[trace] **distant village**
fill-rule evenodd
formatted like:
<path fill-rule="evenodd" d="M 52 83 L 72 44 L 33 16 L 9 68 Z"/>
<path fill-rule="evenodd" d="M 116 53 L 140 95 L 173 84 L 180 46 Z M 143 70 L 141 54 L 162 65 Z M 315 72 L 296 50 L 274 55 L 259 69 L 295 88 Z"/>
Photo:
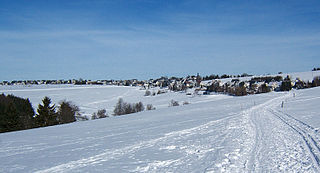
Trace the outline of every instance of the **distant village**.
<path fill-rule="evenodd" d="M 199 86 L 199 84 L 202 80 L 219 79 L 234 77 L 238 77 L 251 76 L 246 74 L 236 76 L 232 76 L 228 75 L 225 74 L 220 77 L 218 75 L 214 75 L 203 77 L 201 77 L 198 73 L 197 76 L 188 76 L 184 78 L 174 77 L 169 78 L 167 77 L 162 77 L 158 79 L 140 80 L 136 79 L 124 80 L 90 80 L 78 79 L 62 80 L 64 79 L 58 80 L 22 80 L 4 81 L 0 82 L 0 85 L 52 85 L 61 84 L 84 85 L 105 85 L 128 86 L 132 86 L 149 87 L 147 88 L 154 87 L 167 87 L 173 84 L 178 84 L 176 85 L 182 84 L 186 85 L 188 87 L 192 87 Z"/>
<path fill-rule="evenodd" d="M 157 79 L 141 80 L 134 79 L 128 80 L 85 80 L 81 79 L 77 80 L 76 79 L 68 80 L 30 80 L 12 81 L 10 82 L 6 81 L 0 82 L 0 85 L 59 85 L 63 84 L 78 85 L 103 85 L 126 86 L 140 87 L 146 90 L 157 87 L 164 89 L 165 88 L 172 91 L 186 91 L 189 89 L 194 89 L 195 93 L 201 91 L 201 94 L 219 93 L 237 96 L 242 96 L 252 94 L 256 94 L 265 93 L 273 91 L 288 91 L 293 88 L 298 89 L 310 88 L 313 87 L 320 86 L 320 77 L 316 76 L 312 81 L 304 81 L 298 78 L 296 79 L 292 79 L 288 76 L 284 78 L 281 76 L 269 76 L 257 77 L 244 73 L 244 74 L 235 76 L 233 75 L 213 75 L 202 77 L 198 74 L 193 76 L 188 76 L 184 78 L 174 77 L 162 77 Z M 312 70 L 315 71 L 320 70 L 318 67 Z"/>

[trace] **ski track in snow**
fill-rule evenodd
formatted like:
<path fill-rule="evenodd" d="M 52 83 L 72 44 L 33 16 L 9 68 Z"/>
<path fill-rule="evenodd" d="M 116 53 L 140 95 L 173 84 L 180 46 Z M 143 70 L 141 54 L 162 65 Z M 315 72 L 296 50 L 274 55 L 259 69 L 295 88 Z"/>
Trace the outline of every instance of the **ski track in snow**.
<path fill-rule="evenodd" d="M 270 109 L 269 111 L 277 117 L 287 125 L 300 136 L 303 141 L 305 145 L 305 149 L 309 154 L 309 155 L 313 162 L 313 167 L 316 172 L 320 172 L 320 149 L 319 144 L 320 144 L 318 131 L 312 127 L 300 121 L 288 114 L 284 113 L 283 112 Z"/>
<path fill-rule="evenodd" d="M 94 165 L 98 165 L 113 159 L 120 159 L 121 157 L 132 156 L 132 158 L 140 151 L 151 149 L 161 151 L 170 152 L 172 149 L 182 155 L 178 159 L 161 160 L 157 160 L 149 162 L 144 160 L 136 160 L 136 162 L 140 164 L 134 168 L 130 168 L 125 171 L 142 172 L 183 172 L 187 171 L 192 172 L 199 172 L 199 170 L 203 170 L 203 172 L 215 172 L 219 171 L 224 172 L 244 172 L 246 169 L 246 163 L 249 157 L 250 151 L 250 146 L 255 137 L 249 132 L 253 130 L 250 124 L 250 120 L 248 119 L 247 112 L 256 108 L 254 107 L 244 111 L 239 114 L 233 115 L 217 120 L 211 121 L 207 123 L 191 128 L 178 131 L 174 131 L 166 134 L 161 137 L 145 141 L 141 141 L 132 145 L 113 150 L 106 150 L 102 153 L 86 158 L 55 166 L 48 169 L 36 171 L 39 172 L 67 172 L 77 170 L 81 170 L 81 168 Z M 222 156 L 222 160 L 214 160 L 216 155 Z M 196 164 L 197 165 L 195 170 L 193 170 Z"/>
<path fill-rule="evenodd" d="M 205 124 L 195 127 L 188 129 L 173 132 L 165 134 L 163 137 L 158 138 L 146 141 L 139 142 L 133 145 L 132 145 L 114 150 L 111 151 L 107 150 L 100 154 L 90 157 L 60 165 L 44 170 L 36 171 L 39 172 L 63 172 L 87 166 L 93 164 L 98 164 L 102 162 L 105 162 L 111 159 L 115 159 L 124 155 L 131 155 L 128 153 L 134 153 L 138 151 L 146 148 L 151 147 L 161 142 L 166 142 L 179 139 L 198 134 L 205 131 L 211 126 L 220 122 L 230 119 L 229 117 L 218 120 L 209 122 Z M 179 164 L 184 164 L 180 162 L 185 159 L 179 159 L 174 161 L 172 160 L 160 163 L 160 161 L 157 161 L 150 163 L 145 167 L 138 167 L 135 171 L 142 172 L 147 172 L 153 169 L 158 169 L 164 166 L 168 166 L 174 163 Z M 186 146 L 182 147 L 178 147 L 183 150 L 187 153 L 191 154 L 199 152 L 200 150 L 196 150 L 196 146 L 194 149 L 190 149 L 191 147 Z M 175 149 L 176 147 L 171 146 L 168 148 L 161 148 L 165 150 L 170 150 L 170 147 Z M 213 132 L 209 130 L 204 132 L 208 133 Z M 207 151 L 201 151 L 202 152 L 209 152 Z"/>
<path fill-rule="evenodd" d="M 39 173 L 56 172 L 320 172 L 320 136 L 318 130 L 289 114 L 280 107 L 281 102 L 291 100 L 292 92 L 273 94 L 257 104 L 255 100 L 251 100 L 252 96 L 247 98 L 247 102 L 254 101 L 254 105 L 241 105 L 241 110 L 237 107 L 230 107 L 231 111 L 226 111 L 225 115 L 219 118 L 208 116 L 201 117 L 201 121 L 193 118 L 187 119 L 178 119 L 174 125 L 166 122 L 141 128 L 126 127 L 134 123 L 124 121 L 126 117 L 121 117 L 124 124 L 118 124 L 116 129 L 100 136 L 80 136 L 80 138 L 68 138 L 61 142 L 51 145 L 44 141 L 15 146 L 13 141 L 5 143 L 0 147 L 0 161 L 12 158 L 20 158 L 32 153 L 41 153 L 45 155 L 46 151 L 57 151 L 66 147 L 72 150 L 65 152 L 89 152 L 79 157 L 71 158 L 65 162 L 57 162 L 40 167 L 29 168 L 23 164 L 15 163 L 0 165 L 0 172 L 35 172 Z M 212 109 L 205 107 L 195 107 L 196 104 L 202 105 L 207 104 L 211 106 L 215 105 L 209 97 L 202 99 L 194 100 L 193 107 L 164 108 L 155 113 L 157 117 L 164 111 L 173 115 L 183 115 L 187 116 L 201 114 L 202 108 Z M 111 146 L 101 147 L 101 141 L 118 140 Z M 301 99 L 299 98 L 292 101 L 299 102 L 309 101 L 319 97 L 313 96 Z M 116 98 L 94 101 L 87 105 L 93 105 L 109 101 Z M 135 135 L 138 140 L 130 140 L 126 143 L 121 143 L 131 135 Z M 128 90 L 121 95 L 121 97 L 132 95 L 133 90 Z M 230 98 L 222 97 L 214 100 L 225 100 Z M 91 153 L 88 147 L 99 152 Z M 224 109 L 228 109 L 230 105 L 227 105 Z M 143 115 L 134 115 L 138 118 Z M 54 129 L 58 127 L 42 129 Z M 116 146 L 117 142 L 122 145 Z M 159 135 L 154 133 L 159 131 Z M 142 137 L 138 135 L 147 135 Z"/>
<path fill-rule="evenodd" d="M 256 134 L 255 144 L 249 162 L 247 172 L 315 172 L 319 172 L 319 158 L 320 154 L 319 145 L 319 134 L 314 128 L 294 118 L 294 117 L 277 110 L 275 109 L 282 103 L 280 102 L 289 98 L 292 94 L 288 94 L 285 96 L 273 99 L 259 106 L 248 115 L 251 116 L 252 124 L 255 128 Z"/>

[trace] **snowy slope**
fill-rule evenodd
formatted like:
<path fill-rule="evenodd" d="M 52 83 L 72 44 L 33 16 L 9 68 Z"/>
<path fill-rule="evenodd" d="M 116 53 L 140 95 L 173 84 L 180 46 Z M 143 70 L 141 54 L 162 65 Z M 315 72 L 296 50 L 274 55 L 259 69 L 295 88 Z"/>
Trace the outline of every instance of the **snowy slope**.
<path fill-rule="evenodd" d="M 283 107 L 282 111 L 300 120 L 316 128 L 320 128 L 320 113 L 319 109 L 320 97 L 320 93 L 318 92 L 318 88 L 310 88 L 312 89 L 301 90 L 295 91 L 295 97 L 292 97 L 286 100 L 284 104 L 284 109 Z"/>
<path fill-rule="evenodd" d="M 82 112 L 91 114 L 93 112 L 99 109 L 106 108 L 111 109 L 115 104 L 118 98 L 122 97 L 129 98 L 133 96 L 139 95 L 143 96 L 143 91 L 139 94 L 136 88 L 126 87 L 104 86 L 85 86 L 63 85 L 34 85 L 30 86 L 1 86 L 0 92 L 6 94 L 12 94 L 21 97 L 25 98 L 29 98 L 36 111 L 37 106 L 45 96 L 47 96 L 52 99 L 53 103 L 58 104 L 60 101 L 65 100 L 74 102 L 75 104 L 79 106 Z"/>
<path fill-rule="evenodd" d="M 320 87 L 309 90 L 301 90 L 293 98 L 293 92 L 287 93 L 271 93 L 259 95 L 240 97 L 213 96 L 204 99 L 204 101 L 178 107 L 163 108 L 158 110 L 92 121 L 80 122 L 64 125 L 0 134 L 0 172 L 226 172 L 294 172 L 298 170 L 304 172 L 319 172 L 319 134 L 314 128 L 301 122 L 304 117 L 298 116 L 309 112 L 316 111 L 317 107 L 299 110 L 299 114 L 295 114 L 295 119 L 286 115 L 287 111 L 295 111 L 288 108 L 280 108 L 281 102 L 286 100 L 286 105 L 296 99 L 315 98 L 320 95 Z M 319 128 L 319 123 L 313 125 Z"/>
<path fill-rule="evenodd" d="M 157 109 L 165 107 L 168 107 L 170 100 L 174 99 L 180 102 L 181 104 L 185 101 L 189 102 L 192 97 L 194 102 L 203 101 L 209 96 L 205 96 L 194 98 L 194 96 L 187 96 L 185 93 L 183 94 L 171 92 L 158 95 L 154 96 L 144 96 L 146 90 L 140 90 L 140 87 L 106 86 L 85 86 L 63 85 L 33 85 L 31 86 L 0 86 L 0 93 L 9 94 L 25 98 L 29 98 L 35 110 L 43 98 L 47 96 L 51 98 L 53 103 L 59 104 L 58 103 L 63 100 L 71 101 L 80 107 L 81 112 L 84 114 L 91 114 L 99 109 L 107 109 L 108 114 L 112 114 L 115 105 L 119 98 L 123 98 L 127 102 L 137 102 L 141 101 L 145 104 L 153 104 Z M 154 88 L 149 91 L 153 92 L 157 92 L 160 88 Z"/>
<path fill-rule="evenodd" d="M 4 88 L 1 92 L 13 93 L 22 96 L 29 92 L 32 97 L 41 99 L 43 95 L 48 95 L 57 101 L 64 97 L 78 104 L 87 111 L 108 105 L 110 111 L 119 96 L 130 102 L 140 101 L 153 103 L 157 108 L 156 110 L 121 116 L 49 127 L 0 134 L 0 172 L 142 172 L 320 172 L 320 135 L 318 129 L 320 125 L 319 111 L 320 95 L 320 87 L 316 88 L 286 92 L 271 93 L 239 97 L 234 97 L 222 95 L 198 96 L 188 96 L 183 93 L 168 93 L 152 97 L 143 96 L 144 92 L 137 88 L 125 87 L 107 87 L 103 86 L 93 87 L 63 87 L 57 86 L 46 88 L 36 88 Z M 171 99 L 182 101 L 188 101 L 192 104 L 176 107 L 167 107 Z M 284 107 L 280 107 L 283 101 Z"/>
<path fill-rule="evenodd" d="M 91 114 L 99 109 L 107 109 L 108 114 L 111 114 L 117 101 L 120 97 L 129 102 L 137 102 L 141 101 L 145 104 L 153 104 L 157 108 L 163 108 L 167 107 L 171 99 L 175 99 L 181 103 L 185 101 L 191 102 L 190 98 L 194 102 L 200 102 L 206 100 L 208 96 L 194 99 L 193 96 L 186 96 L 185 94 L 173 93 L 168 93 L 157 95 L 154 97 L 144 97 L 145 90 L 139 90 L 139 87 L 129 87 L 107 86 L 87 85 L 83 86 L 73 85 L 32 85 L 30 86 L 18 85 L 16 86 L 0 86 L 0 93 L 11 94 L 25 98 L 29 98 L 35 109 L 44 97 L 47 96 L 51 98 L 53 102 L 57 104 L 63 100 L 71 101 L 80 107 L 83 114 L 91 115 Z M 320 71 L 311 71 L 309 72 L 304 72 L 285 74 L 280 74 L 284 77 L 290 75 L 292 79 L 300 78 L 305 81 L 312 81 L 313 77 L 320 76 Z M 251 77 L 240 78 L 241 81 L 246 80 L 246 81 L 251 79 Z M 222 79 L 222 83 L 233 80 L 229 78 L 227 79 Z M 152 92 L 157 92 L 160 88 L 156 88 L 149 90 Z"/>

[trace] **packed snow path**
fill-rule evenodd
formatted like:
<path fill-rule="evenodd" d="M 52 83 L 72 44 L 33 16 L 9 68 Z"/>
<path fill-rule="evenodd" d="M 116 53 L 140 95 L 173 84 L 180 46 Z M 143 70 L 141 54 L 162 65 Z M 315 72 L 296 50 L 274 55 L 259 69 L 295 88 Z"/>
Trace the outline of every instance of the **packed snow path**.
<path fill-rule="evenodd" d="M 282 112 L 280 106 L 282 102 L 292 95 L 288 93 L 288 95 L 270 100 L 264 104 L 260 105 L 253 109 L 248 114 L 252 122 L 252 125 L 256 134 L 254 148 L 253 146 L 251 157 L 248 163 L 248 171 L 257 172 L 271 171 L 272 172 L 319 172 L 319 158 L 320 154 L 319 149 L 319 134 L 314 128 L 294 118 L 294 117 Z"/>
<path fill-rule="evenodd" d="M 210 96 L 202 101 L 198 99 L 188 105 L 166 108 L 118 117 L 93 121 L 82 122 L 65 125 L 30 130 L 18 132 L 0 134 L 0 172 L 298 172 L 319 172 L 320 146 L 320 137 L 317 129 L 287 113 L 280 106 L 283 101 L 287 101 L 293 98 L 292 93 L 269 93 L 269 94 L 241 97 Z"/>

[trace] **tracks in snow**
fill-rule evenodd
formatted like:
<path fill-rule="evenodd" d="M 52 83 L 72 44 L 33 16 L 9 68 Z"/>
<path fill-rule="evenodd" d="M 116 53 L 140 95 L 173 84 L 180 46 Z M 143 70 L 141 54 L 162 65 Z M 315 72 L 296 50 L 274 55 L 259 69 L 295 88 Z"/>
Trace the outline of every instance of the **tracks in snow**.
<path fill-rule="evenodd" d="M 180 167 L 180 169 L 187 169 L 188 162 L 192 162 L 199 159 L 205 158 L 209 155 L 209 158 L 204 160 L 210 161 L 210 157 L 209 154 L 213 151 L 209 141 L 214 142 L 219 136 L 222 144 L 225 139 L 230 139 L 229 133 L 233 131 L 232 129 L 217 136 L 209 136 L 218 130 L 216 129 L 216 125 L 222 126 L 230 121 L 235 121 L 234 118 L 238 115 L 232 115 L 221 119 L 210 121 L 204 124 L 191 128 L 167 133 L 160 137 L 138 142 L 132 145 L 129 145 L 122 148 L 114 149 L 105 149 L 102 153 L 89 157 L 62 164 L 47 169 L 35 171 L 39 173 L 52 172 L 70 172 L 81 169 L 85 167 L 98 165 L 104 163 L 105 165 L 108 161 L 122 159 L 124 156 L 134 160 L 139 158 L 138 153 L 144 150 L 148 150 L 158 152 L 176 150 L 184 156 L 178 159 L 172 159 L 163 161 L 157 160 L 153 161 L 139 160 L 135 161 L 141 165 L 135 168 L 136 172 L 148 172 L 153 171 L 153 172 L 169 170 L 174 170 Z M 186 145 L 192 141 L 194 136 L 205 136 L 210 138 L 199 138 L 198 140 L 206 139 L 205 146 L 199 145 L 195 143 L 191 145 Z M 131 170 L 134 169 L 132 166 Z"/>
<path fill-rule="evenodd" d="M 272 99 L 255 107 L 248 112 L 247 116 L 250 118 L 252 127 L 255 134 L 254 144 L 251 150 L 251 155 L 247 165 L 247 172 L 293 172 L 297 171 L 306 172 L 320 172 L 320 156 L 319 135 L 316 129 L 300 121 L 292 116 L 277 110 L 275 108 L 280 105 L 282 100 L 287 100 L 290 95 L 289 94 Z"/>
<path fill-rule="evenodd" d="M 152 126 L 135 131 L 137 135 L 125 131 L 122 133 L 108 134 L 92 138 L 84 138 L 77 140 L 69 141 L 62 146 L 58 145 L 52 147 L 74 146 L 73 142 L 78 144 L 82 147 L 76 152 L 80 152 L 82 148 L 87 148 L 86 144 L 93 143 L 92 140 L 102 141 L 110 139 L 124 140 L 131 137 L 127 134 L 133 134 L 138 139 L 117 147 L 111 146 L 100 147 L 98 152 L 70 159 L 65 162 L 56 163 L 47 167 L 33 169 L 32 172 L 103 172 L 107 170 L 112 172 L 199 172 L 203 169 L 203 172 L 293 172 L 297 171 L 306 172 L 320 172 L 320 137 L 317 130 L 312 127 L 285 113 L 274 108 L 290 95 L 282 95 L 257 105 L 250 104 L 249 108 L 242 111 L 234 108 L 228 115 L 220 119 L 214 119 L 210 116 L 205 116 L 196 124 L 189 124 L 195 119 L 190 119 L 186 121 L 178 121 L 174 126 L 170 123 L 166 123 L 156 126 Z M 43 148 L 43 144 L 38 146 L 24 146 L 24 148 L 8 148 L 12 152 L 9 156 L 20 156 L 21 152 L 30 153 L 37 151 L 52 149 L 53 148 Z M 188 115 L 201 113 L 201 109 L 196 108 L 188 110 L 180 110 L 181 115 Z M 149 131 L 156 131 L 165 128 L 172 128 L 170 131 L 165 131 L 156 135 L 153 132 L 147 133 Z M 224 108 L 220 113 L 226 113 Z M 147 135 L 140 138 L 140 134 Z M 126 125 L 122 125 L 121 128 L 126 128 Z M 108 142 L 101 142 L 102 145 Z"/>
<path fill-rule="evenodd" d="M 312 127 L 307 124 L 306 124 L 290 115 L 283 112 L 272 109 L 267 110 L 274 115 L 287 125 L 301 137 L 305 144 L 305 148 L 309 154 L 313 162 L 313 164 L 315 171 L 320 172 L 320 148 L 319 143 L 320 145 L 319 135 L 317 131 Z"/>

